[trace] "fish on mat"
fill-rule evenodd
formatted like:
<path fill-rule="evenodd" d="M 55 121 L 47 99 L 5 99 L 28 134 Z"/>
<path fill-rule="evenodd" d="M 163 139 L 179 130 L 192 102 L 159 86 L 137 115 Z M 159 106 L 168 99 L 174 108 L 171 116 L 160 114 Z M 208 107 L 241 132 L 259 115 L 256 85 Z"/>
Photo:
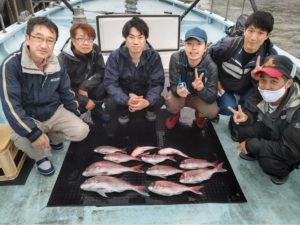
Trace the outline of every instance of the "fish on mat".
<path fill-rule="evenodd" d="M 127 149 L 125 148 L 118 148 L 113 146 L 103 145 L 104 146 L 99 146 L 94 149 L 94 152 L 102 154 L 108 154 L 112 153 L 119 152 L 126 154 L 128 152 L 124 151 Z"/>
<path fill-rule="evenodd" d="M 156 181 L 151 183 L 148 188 L 148 190 L 159 195 L 166 196 L 170 196 L 182 194 L 184 192 L 189 191 L 199 195 L 202 195 L 202 192 L 199 191 L 204 187 L 202 186 L 196 186 L 190 187 L 172 182 L 163 180 L 159 180 L 161 181 Z"/>
<path fill-rule="evenodd" d="M 130 190 L 134 191 L 144 196 L 149 196 L 149 195 L 146 191 L 146 190 L 145 186 L 135 185 L 133 185 L 121 179 L 110 176 L 95 176 L 88 179 L 82 183 L 80 187 L 82 190 L 96 192 L 102 196 L 107 197 L 106 193 L 111 193 L 116 192 L 120 193 L 125 191 Z"/>
<path fill-rule="evenodd" d="M 211 167 L 216 167 L 218 163 L 218 161 L 212 162 L 206 161 L 208 160 L 192 158 L 189 158 L 182 161 L 181 162 L 179 166 L 180 168 L 189 170 L 196 169 Z"/>
<path fill-rule="evenodd" d="M 178 150 L 174 148 L 168 147 L 169 148 L 164 148 L 159 150 L 158 153 L 158 154 L 163 155 L 179 155 L 185 158 L 190 158 L 190 157 L 179 150 Z"/>
<path fill-rule="evenodd" d="M 182 173 L 183 171 L 183 170 L 175 168 L 175 167 L 163 165 L 156 165 L 147 169 L 146 174 L 148 175 L 160 177 L 166 179 L 166 177 L 179 173 Z"/>
<path fill-rule="evenodd" d="M 144 173 L 144 171 L 140 169 L 143 164 L 138 165 L 131 167 L 127 167 L 114 162 L 106 161 L 99 161 L 93 163 L 85 169 L 82 175 L 88 177 L 88 176 L 107 175 L 114 175 L 121 174 L 125 172 Z"/>
<path fill-rule="evenodd" d="M 151 155 L 144 154 L 140 157 L 142 161 L 150 164 L 155 165 L 166 160 L 170 160 L 176 162 L 175 158 L 174 156 L 160 155 L 155 154 Z"/>
<path fill-rule="evenodd" d="M 136 156 L 143 154 L 143 153 L 152 149 L 156 149 L 160 147 L 150 146 L 138 146 L 132 151 L 131 156 L 137 157 Z"/>
<path fill-rule="evenodd" d="M 142 161 L 139 158 L 131 156 L 132 155 L 128 155 L 123 153 L 116 152 L 114 153 L 106 154 L 103 158 L 106 160 L 118 163 L 126 162 L 134 160 L 135 161 Z"/>
<path fill-rule="evenodd" d="M 206 168 L 199 169 L 187 171 L 183 173 L 180 177 L 180 183 L 191 184 L 200 183 L 203 181 L 210 179 L 214 173 L 221 172 L 226 172 L 227 170 L 223 168 L 222 169 L 223 161 L 216 166 L 216 167 L 212 169 Z"/>

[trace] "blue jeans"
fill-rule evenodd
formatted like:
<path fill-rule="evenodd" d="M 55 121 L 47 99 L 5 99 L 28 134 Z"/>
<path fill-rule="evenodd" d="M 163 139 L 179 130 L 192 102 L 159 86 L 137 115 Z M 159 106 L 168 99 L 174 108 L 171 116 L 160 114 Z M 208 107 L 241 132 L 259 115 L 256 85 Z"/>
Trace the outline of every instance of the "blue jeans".
<path fill-rule="evenodd" d="M 228 106 L 230 106 L 234 109 L 237 109 L 238 104 L 239 105 L 244 106 L 245 102 L 247 98 L 251 92 L 251 89 L 246 91 L 243 94 L 239 95 L 239 100 L 237 101 L 235 97 L 233 92 L 225 91 L 225 92 L 222 96 L 217 98 L 217 103 L 220 109 L 219 114 L 226 115 L 232 115 L 231 111 L 228 110 Z"/>

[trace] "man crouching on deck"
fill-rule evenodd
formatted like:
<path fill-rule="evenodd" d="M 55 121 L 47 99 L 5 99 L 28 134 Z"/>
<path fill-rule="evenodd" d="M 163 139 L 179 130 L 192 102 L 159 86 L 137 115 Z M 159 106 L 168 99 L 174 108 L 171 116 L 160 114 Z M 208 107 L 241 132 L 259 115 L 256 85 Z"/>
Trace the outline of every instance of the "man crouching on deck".
<path fill-rule="evenodd" d="M 120 124 L 124 125 L 129 122 L 129 111 L 132 112 L 146 110 L 145 118 L 149 121 L 154 121 L 156 118 L 155 110 L 159 109 L 163 104 L 163 99 L 161 95 L 164 85 L 164 72 L 160 56 L 147 41 L 149 34 L 149 29 L 147 24 L 141 19 L 137 17 L 134 17 L 125 23 L 122 32 L 125 41 L 118 49 L 111 53 L 106 64 L 104 80 L 104 85 L 111 99 L 111 107 L 117 110 L 119 115 L 118 120 Z"/>
<path fill-rule="evenodd" d="M 70 87 L 70 82 L 66 72 L 58 58 L 53 54 L 53 50 L 58 37 L 58 28 L 52 21 L 45 17 L 36 17 L 29 20 L 28 22 L 25 40 L 19 51 L 13 53 L 5 59 L 1 67 L 0 77 L 1 91 L 1 99 L 6 117 L 13 130 L 11 137 L 17 147 L 23 151 L 36 161 L 37 169 L 42 175 L 49 176 L 54 174 L 55 170 L 52 164 L 47 157 L 51 148 L 54 150 L 59 150 L 63 148 L 63 141 L 67 140 L 76 141 L 81 141 L 86 137 L 89 131 L 89 127 L 79 117 L 78 105 L 75 100 L 75 96 Z"/>
<path fill-rule="evenodd" d="M 239 125 L 238 129 L 240 157 L 246 160 L 257 160 L 265 173 L 269 174 L 273 183 L 280 185 L 287 181 L 289 173 L 299 165 L 300 161 L 300 90 L 299 85 L 295 80 L 293 83 L 293 78 L 295 77 L 296 67 L 290 59 L 282 55 L 276 55 L 267 57 L 263 66 L 260 68 L 258 64 L 253 74 L 259 77 L 259 84 L 258 89 L 263 99 L 256 105 L 251 104 L 247 101 L 245 107 L 242 111 L 240 105 L 236 111 L 229 107 L 233 115 L 234 122 Z"/>

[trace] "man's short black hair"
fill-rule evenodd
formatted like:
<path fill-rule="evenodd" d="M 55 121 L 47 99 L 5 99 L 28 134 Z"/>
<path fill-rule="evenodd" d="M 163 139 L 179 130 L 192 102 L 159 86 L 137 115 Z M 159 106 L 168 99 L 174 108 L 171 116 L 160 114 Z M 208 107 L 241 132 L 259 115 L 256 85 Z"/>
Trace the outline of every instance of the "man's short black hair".
<path fill-rule="evenodd" d="M 56 41 L 58 38 L 58 28 L 56 24 L 53 21 L 46 17 L 33 17 L 28 21 L 27 26 L 26 34 L 29 35 L 31 34 L 34 28 L 34 26 L 38 25 L 42 25 L 48 28 L 53 32 L 56 34 Z"/>
<path fill-rule="evenodd" d="M 250 15 L 246 21 L 245 26 L 246 30 L 249 26 L 253 25 L 253 26 L 263 30 L 263 31 L 267 31 L 268 35 L 273 29 L 274 22 L 274 18 L 271 13 L 264 11 L 256 11 Z"/>
<path fill-rule="evenodd" d="M 146 40 L 148 38 L 149 34 L 149 28 L 145 21 L 138 17 L 133 17 L 132 19 L 126 22 L 123 28 L 122 33 L 123 37 L 126 38 L 129 34 L 130 29 L 133 27 L 137 29 L 141 34 L 145 36 Z"/>

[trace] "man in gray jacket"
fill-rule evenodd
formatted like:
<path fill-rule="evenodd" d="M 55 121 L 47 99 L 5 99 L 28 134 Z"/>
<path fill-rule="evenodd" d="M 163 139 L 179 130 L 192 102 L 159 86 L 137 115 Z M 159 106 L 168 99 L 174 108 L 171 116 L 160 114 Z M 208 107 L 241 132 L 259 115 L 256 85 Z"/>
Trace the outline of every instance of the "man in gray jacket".
<path fill-rule="evenodd" d="M 218 114 L 219 109 L 216 102 L 217 94 L 218 73 L 216 64 L 212 60 L 208 54 L 206 54 L 207 46 L 207 35 L 205 31 L 197 27 L 196 27 L 187 31 L 185 37 L 185 49 L 172 54 L 169 67 L 170 85 L 170 89 L 165 97 L 167 109 L 172 115 L 166 120 L 166 128 L 171 129 L 178 123 L 180 116 L 180 110 L 184 107 L 189 107 L 195 109 L 195 124 L 201 129 L 205 127 L 205 122 L 204 118 L 214 119 Z"/>
<path fill-rule="evenodd" d="M 25 41 L 22 45 L 20 50 L 13 53 L 6 58 L 1 66 L 0 79 L 0 89 L 1 99 L 5 115 L 9 123 L 13 130 L 11 137 L 17 147 L 23 151 L 36 161 L 38 171 L 43 175 L 48 176 L 53 175 L 55 171 L 54 167 L 48 158 L 50 149 L 59 150 L 63 148 L 63 141 L 67 140 L 74 141 L 81 141 L 86 137 L 89 131 L 89 127 L 77 116 L 79 115 L 78 104 L 75 100 L 74 92 L 70 88 L 70 81 L 63 65 L 53 53 L 53 50 L 58 37 L 58 29 L 56 25 L 46 17 L 35 17 L 28 21 Z"/>

